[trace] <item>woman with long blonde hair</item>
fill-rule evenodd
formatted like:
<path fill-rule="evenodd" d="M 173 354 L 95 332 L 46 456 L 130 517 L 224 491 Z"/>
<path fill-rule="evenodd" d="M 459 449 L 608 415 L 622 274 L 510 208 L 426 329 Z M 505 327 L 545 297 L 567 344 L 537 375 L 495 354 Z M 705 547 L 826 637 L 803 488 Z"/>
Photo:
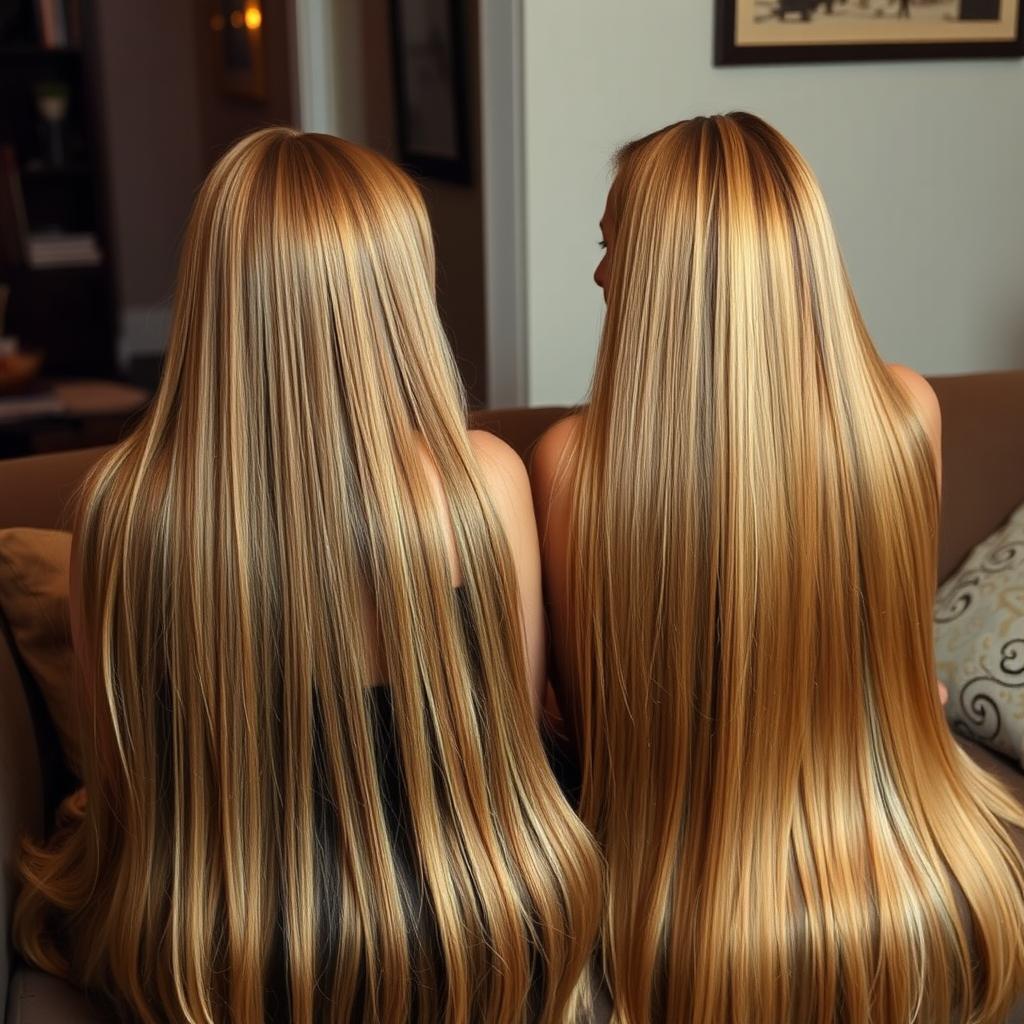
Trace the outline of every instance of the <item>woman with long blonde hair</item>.
<path fill-rule="evenodd" d="M 271 128 L 242 140 L 217 164 L 199 194 L 185 239 L 166 366 L 153 406 L 137 430 L 102 460 L 81 494 L 73 562 L 73 633 L 84 676 L 84 789 L 63 808 L 62 827 L 47 846 L 26 846 L 14 937 L 29 961 L 73 980 L 144 1022 L 369 1021 L 574 1021 L 588 1012 L 586 972 L 600 918 L 599 871 L 593 845 L 549 774 L 534 720 L 544 679 L 539 553 L 525 468 L 501 441 L 467 430 L 463 397 L 435 306 L 433 244 L 421 195 L 405 174 L 378 154 L 330 137 Z"/>
<path fill-rule="evenodd" d="M 938 525 L 938 406 L 926 381 L 880 360 L 857 309 L 818 185 L 803 159 L 777 131 L 749 114 L 683 121 L 629 145 L 620 154 L 602 225 L 607 251 L 596 273 L 608 305 L 588 408 L 551 429 L 535 455 L 534 482 L 563 703 L 582 766 L 581 815 L 603 846 L 608 865 L 602 960 L 620 1021 L 707 1024 L 887 1024 L 1003 1021 L 1024 984 L 1024 872 L 1012 835 L 1024 822 L 1021 806 L 956 747 L 936 695 L 931 633 Z"/>

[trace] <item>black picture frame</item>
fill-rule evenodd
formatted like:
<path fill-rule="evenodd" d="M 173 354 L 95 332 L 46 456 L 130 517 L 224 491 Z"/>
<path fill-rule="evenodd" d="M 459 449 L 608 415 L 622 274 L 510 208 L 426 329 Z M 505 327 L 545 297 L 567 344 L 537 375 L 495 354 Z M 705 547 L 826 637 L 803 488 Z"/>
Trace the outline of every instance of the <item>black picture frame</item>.
<path fill-rule="evenodd" d="M 715 66 L 791 63 L 813 63 L 851 61 L 869 61 L 980 58 L 1018 58 L 1024 55 L 1024 0 L 1017 0 L 1016 38 L 996 41 L 934 42 L 909 42 L 905 43 L 873 42 L 778 45 L 737 45 L 736 40 L 736 10 L 738 0 L 715 0 L 714 62 Z M 806 7 L 816 9 L 826 7 L 826 0 L 806 0 Z M 800 0 L 789 0 L 787 7 L 801 7 Z M 778 0 L 780 7 L 787 0 Z"/>
<path fill-rule="evenodd" d="M 390 0 L 392 54 L 399 162 L 414 175 L 460 184 L 473 184 L 469 147 L 466 52 L 465 39 L 465 12 L 462 0 Z M 415 28 L 407 17 L 413 9 L 418 17 L 433 17 L 433 27 L 445 34 L 437 51 L 430 55 L 415 37 Z M 413 101 L 417 90 L 417 74 L 425 69 L 435 77 L 431 84 L 435 89 L 434 102 L 417 110 Z M 424 145 L 424 136 L 434 132 L 435 144 Z"/>

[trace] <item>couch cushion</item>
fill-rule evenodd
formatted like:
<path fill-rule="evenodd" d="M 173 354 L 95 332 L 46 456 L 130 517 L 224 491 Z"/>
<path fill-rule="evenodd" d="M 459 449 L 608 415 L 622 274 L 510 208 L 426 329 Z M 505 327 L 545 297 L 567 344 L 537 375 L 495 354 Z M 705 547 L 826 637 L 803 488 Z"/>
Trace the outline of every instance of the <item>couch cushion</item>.
<path fill-rule="evenodd" d="M 935 658 L 938 675 L 950 689 L 945 715 L 959 733 L 972 737 L 1004 755 L 1024 761 L 1024 503 L 1002 527 L 978 545 L 954 575 L 939 588 L 934 609 Z"/>
<path fill-rule="evenodd" d="M 10 526 L 33 527 L 45 529 L 68 528 L 74 495 L 99 456 L 108 449 L 96 448 L 24 458 L 0 460 L 0 528 Z"/>
<path fill-rule="evenodd" d="M 0 960 L 0 1009 L 5 1005 L 12 953 L 10 946 L 10 923 L 15 890 L 15 865 L 20 846 L 20 837 L 26 833 L 39 837 L 43 829 L 43 790 L 41 769 L 31 712 L 19 671 L 5 635 L 0 632 L 0 863 Z"/>
<path fill-rule="evenodd" d="M 550 426 L 573 411 L 569 407 L 554 406 L 547 407 L 477 410 L 470 413 L 469 428 L 485 430 L 501 438 L 525 460 L 540 437 Z"/>
<path fill-rule="evenodd" d="M 74 686 L 74 659 L 72 651 L 68 609 L 71 536 L 68 532 L 31 529 L 0 530 L 0 608 L 9 627 L 18 651 L 40 689 L 61 741 L 63 751 L 73 771 L 80 763 L 80 714 Z"/>
<path fill-rule="evenodd" d="M 11 981 L 7 1011 L 6 1024 L 114 1024 L 116 1017 L 97 1009 L 77 990 L 61 980 L 39 971 L 19 966 Z"/>

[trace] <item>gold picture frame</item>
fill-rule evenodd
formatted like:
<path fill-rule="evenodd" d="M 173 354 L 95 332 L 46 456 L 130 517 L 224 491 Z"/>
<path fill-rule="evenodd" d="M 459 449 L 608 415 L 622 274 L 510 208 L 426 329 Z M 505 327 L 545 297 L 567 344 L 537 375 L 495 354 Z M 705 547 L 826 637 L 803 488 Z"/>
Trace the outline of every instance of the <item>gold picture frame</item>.
<path fill-rule="evenodd" d="M 1018 57 L 1024 54 L 1024 27 L 1022 23 L 1022 0 L 716 0 L 715 64 L 733 64 L 939 58 Z"/>

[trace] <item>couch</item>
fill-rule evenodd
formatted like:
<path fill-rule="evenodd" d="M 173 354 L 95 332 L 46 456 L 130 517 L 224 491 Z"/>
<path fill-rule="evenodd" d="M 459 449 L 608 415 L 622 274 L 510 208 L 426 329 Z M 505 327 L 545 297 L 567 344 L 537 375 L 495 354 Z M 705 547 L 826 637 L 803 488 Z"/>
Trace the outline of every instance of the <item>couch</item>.
<path fill-rule="evenodd" d="M 88 1024 L 105 1019 L 69 986 L 20 964 L 10 945 L 9 925 L 14 892 L 12 864 L 21 834 L 42 835 L 58 801 L 72 782 L 56 743 L 55 734 L 31 676 L 8 641 L 8 631 L 0 629 L 0 849 L 4 870 L 0 894 L 0 916 L 5 928 L 0 943 L 0 1009 L 6 1005 L 6 1024 Z M 933 379 L 943 414 L 944 489 L 940 540 L 940 579 L 945 579 L 977 542 L 989 534 L 1024 498 L 1024 372 L 1005 373 Z M 73 452 L 0 462 L 0 526 L 66 527 L 68 499 L 102 449 Z M 567 411 L 559 408 L 487 411 L 474 414 L 474 425 L 493 431 L 525 456 L 542 431 Z M 1001 774 L 1014 769 L 981 751 L 977 758 Z"/>

